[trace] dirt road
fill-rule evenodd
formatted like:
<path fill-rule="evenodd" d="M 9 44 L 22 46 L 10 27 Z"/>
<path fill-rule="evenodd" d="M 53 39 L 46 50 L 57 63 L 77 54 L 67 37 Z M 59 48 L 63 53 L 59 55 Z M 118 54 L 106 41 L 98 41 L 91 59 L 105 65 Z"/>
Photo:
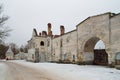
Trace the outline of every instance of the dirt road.
<path fill-rule="evenodd" d="M 30 68 L 16 63 L 10 62 L 4 62 L 7 66 L 8 69 L 6 75 L 7 75 L 6 80 L 57 80 L 52 78 L 54 77 L 52 77 L 44 71 L 42 70 L 40 71 L 39 69 L 39 71 L 35 69 Z"/>

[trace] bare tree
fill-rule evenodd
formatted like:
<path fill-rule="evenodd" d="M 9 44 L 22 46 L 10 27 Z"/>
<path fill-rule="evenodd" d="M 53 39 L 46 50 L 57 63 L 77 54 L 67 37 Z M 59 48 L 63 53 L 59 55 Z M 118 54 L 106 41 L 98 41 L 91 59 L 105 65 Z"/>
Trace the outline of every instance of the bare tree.
<path fill-rule="evenodd" d="M 5 45 L 1 44 L 0 45 L 0 59 L 5 59 L 5 54 L 9 47 Z"/>
<path fill-rule="evenodd" d="M 26 44 L 22 45 L 21 44 L 20 50 L 21 52 L 28 53 L 28 45 Z"/>
<path fill-rule="evenodd" d="M 10 43 L 9 45 L 11 48 L 14 54 L 15 54 L 19 53 L 19 49 L 17 45 L 14 43 Z"/>
<path fill-rule="evenodd" d="M 2 40 L 8 36 L 9 36 L 9 32 L 12 30 L 10 29 L 9 28 L 4 26 L 5 22 L 8 20 L 8 16 L 4 16 L 2 12 L 3 12 L 3 9 L 1 4 L 0 7 L 0 42 L 1 44 Z"/>

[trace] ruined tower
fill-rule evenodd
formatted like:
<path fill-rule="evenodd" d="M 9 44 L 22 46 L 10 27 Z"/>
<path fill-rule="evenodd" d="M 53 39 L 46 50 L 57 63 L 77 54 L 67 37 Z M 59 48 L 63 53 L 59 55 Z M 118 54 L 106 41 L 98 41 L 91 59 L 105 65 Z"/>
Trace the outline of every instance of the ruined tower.
<path fill-rule="evenodd" d="M 51 27 L 52 29 L 51 23 L 48 23 L 48 36 L 52 36 L 52 34 Z"/>
<path fill-rule="evenodd" d="M 64 35 L 65 31 L 65 29 L 63 25 L 61 25 L 60 28 L 60 35 Z"/>
<path fill-rule="evenodd" d="M 34 28 L 33 30 L 32 37 L 34 37 L 38 36 L 36 29 Z"/>

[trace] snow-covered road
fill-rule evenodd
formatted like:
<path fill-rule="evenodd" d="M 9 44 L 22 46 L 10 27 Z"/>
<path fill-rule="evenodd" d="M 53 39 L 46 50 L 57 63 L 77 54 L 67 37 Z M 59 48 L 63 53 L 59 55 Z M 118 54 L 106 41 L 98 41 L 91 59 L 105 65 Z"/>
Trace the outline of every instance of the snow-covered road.
<path fill-rule="evenodd" d="M 7 68 L 5 64 L 1 62 L 0 63 L 0 80 L 6 80 Z"/>
<path fill-rule="evenodd" d="M 12 79 L 10 80 L 120 80 L 120 70 L 118 70 L 114 68 L 109 68 L 104 66 L 100 66 L 84 65 L 69 64 L 65 64 L 49 63 L 36 63 L 28 62 L 19 60 L 15 60 L 13 61 L 9 61 L 2 63 L 0 63 L 0 70 L 2 70 L 2 72 L 0 74 L 0 80 L 9 80 L 11 79 L 6 79 L 6 78 L 1 79 L 2 74 L 3 75 L 6 76 L 6 74 Z M 24 68 L 20 69 L 22 68 L 18 66 L 22 66 Z M 19 79 L 17 79 L 14 77 L 19 77 Z M 16 76 L 18 74 L 21 76 Z M 25 79 L 23 78 L 24 76 L 25 78 Z M 26 78 L 31 78 L 29 79 Z M 6 71 L 7 69 L 7 73 Z M 42 74 L 42 78 L 41 76 Z M 15 72 L 16 71 L 18 72 Z M 10 72 L 12 73 L 9 73 Z M 37 77 L 39 78 L 36 78 Z"/>
<path fill-rule="evenodd" d="M 12 79 L 10 80 L 52 80 L 47 73 L 46 74 L 43 70 L 39 70 L 39 71 L 35 69 L 21 65 L 14 63 L 10 62 L 6 64 L 10 67 L 8 68 L 10 73 L 11 75 L 12 73 L 11 77 L 12 75 Z M 11 79 L 6 79 L 9 80 Z"/>
<path fill-rule="evenodd" d="M 47 74 L 44 70 L 40 69 L 42 70 L 39 69 L 39 71 L 33 68 L 27 67 L 23 65 L 18 64 L 13 62 L 5 61 L 7 62 L 3 61 L 5 62 L 0 63 L 1 64 L 0 67 L 1 72 L 0 76 L 0 80 L 56 80 L 58 79 L 51 78 L 50 74 Z M 60 80 L 59 78 L 58 80 Z"/>

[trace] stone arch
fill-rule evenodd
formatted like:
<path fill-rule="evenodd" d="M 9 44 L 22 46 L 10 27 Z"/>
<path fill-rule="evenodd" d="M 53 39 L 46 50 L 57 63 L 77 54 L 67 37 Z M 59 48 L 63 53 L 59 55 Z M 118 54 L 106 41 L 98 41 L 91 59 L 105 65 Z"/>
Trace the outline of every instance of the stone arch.
<path fill-rule="evenodd" d="M 92 37 L 86 41 L 84 45 L 84 52 L 93 52 L 94 47 L 96 44 L 100 39 L 97 37 Z"/>
<path fill-rule="evenodd" d="M 84 48 L 87 42 L 88 44 L 90 40 L 92 43 L 93 39 L 95 41 L 93 43 L 95 44 L 91 46 L 94 47 L 96 43 L 100 40 L 102 40 L 105 46 L 106 51 L 108 47 L 108 45 L 107 47 L 108 43 L 106 43 L 106 40 L 101 38 L 102 37 L 89 36 L 88 36 L 84 37 L 84 38 L 81 43 L 82 43 L 81 46 L 81 50 L 84 51 L 86 49 Z"/>
<path fill-rule="evenodd" d="M 108 54 L 106 53 L 106 49 L 105 49 L 105 52 L 102 51 L 103 53 L 102 53 L 101 54 L 99 53 L 99 55 L 97 54 L 96 56 L 95 52 L 94 52 L 94 48 L 96 44 L 100 40 L 102 40 L 104 42 L 105 45 L 107 44 L 104 42 L 105 41 L 99 38 L 99 37 L 93 37 L 91 36 L 91 37 L 89 37 L 84 40 L 83 44 L 82 44 L 82 51 L 83 51 L 83 60 L 85 63 L 94 64 L 96 60 L 97 55 L 99 59 L 101 58 L 101 63 L 100 62 L 98 64 L 108 64 Z M 102 62 L 102 59 L 104 59 Z M 104 58 L 105 58 L 105 59 Z"/>

